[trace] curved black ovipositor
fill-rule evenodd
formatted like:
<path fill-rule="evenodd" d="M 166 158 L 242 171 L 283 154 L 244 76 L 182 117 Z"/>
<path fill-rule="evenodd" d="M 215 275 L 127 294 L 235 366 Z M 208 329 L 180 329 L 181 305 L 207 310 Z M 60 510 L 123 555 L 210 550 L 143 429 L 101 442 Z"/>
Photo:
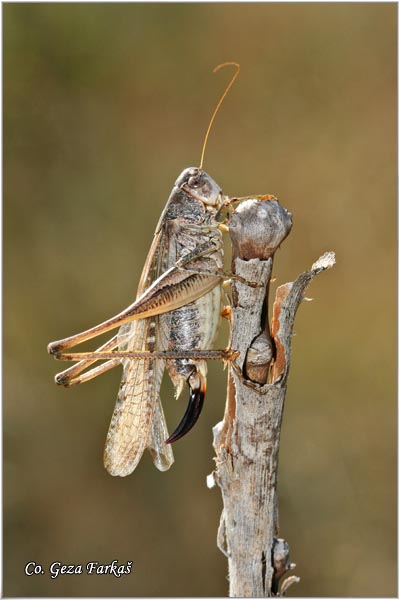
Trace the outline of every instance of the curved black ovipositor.
<path fill-rule="evenodd" d="M 205 394 L 205 388 L 201 386 L 193 388 L 189 385 L 190 393 L 188 405 L 181 421 L 173 433 L 168 438 L 165 442 L 169 444 L 174 442 L 183 437 L 196 423 L 200 415 L 203 405 Z"/>

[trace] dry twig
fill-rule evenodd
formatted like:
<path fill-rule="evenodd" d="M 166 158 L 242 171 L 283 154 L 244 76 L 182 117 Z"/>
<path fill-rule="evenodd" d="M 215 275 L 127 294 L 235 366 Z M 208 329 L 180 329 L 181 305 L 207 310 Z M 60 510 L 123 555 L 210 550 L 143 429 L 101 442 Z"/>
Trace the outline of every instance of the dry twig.
<path fill-rule="evenodd" d="M 291 230 L 291 215 L 275 201 L 250 201 L 240 205 L 231 218 L 230 230 L 233 247 L 233 272 L 237 277 L 232 284 L 232 328 L 231 347 L 240 353 L 230 368 L 224 420 L 214 427 L 214 446 L 216 454 L 216 469 L 212 475 L 222 492 L 223 508 L 217 542 L 221 550 L 228 557 L 230 590 L 230 597 L 264 597 L 283 595 L 291 584 L 300 580 L 293 575 L 282 582 L 282 577 L 295 566 L 289 562 L 289 546 L 279 536 L 277 492 L 277 474 L 279 443 L 287 379 L 290 365 L 290 346 L 295 314 L 308 284 L 319 273 L 333 266 L 335 259 L 334 253 L 326 253 L 310 269 L 299 276 L 294 283 L 285 284 L 277 289 L 270 332 L 268 316 L 268 292 L 274 252 Z"/>

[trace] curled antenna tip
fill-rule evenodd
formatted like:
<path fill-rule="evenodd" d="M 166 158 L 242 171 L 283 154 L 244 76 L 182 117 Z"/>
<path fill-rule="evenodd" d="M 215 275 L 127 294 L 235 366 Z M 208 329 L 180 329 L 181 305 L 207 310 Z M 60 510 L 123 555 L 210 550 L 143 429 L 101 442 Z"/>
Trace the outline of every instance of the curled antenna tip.
<path fill-rule="evenodd" d="M 235 62 L 230 62 L 225 62 L 218 65 L 213 69 L 213 74 L 222 68 L 223 68 L 227 66 L 234 66 L 237 68 L 237 72 L 235 76 L 235 78 L 237 77 L 240 71 L 240 64 Z"/>
<path fill-rule="evenodd" d="M 202 169 L 204 160 L 204 156 L 209 134 L 211 130 L 215 117 L 218 112 L 221 105 L 233 84 L 237 78 L 240 72 L 240 64 L 235 62 L 226 62 L 218 65 L 213 69 L 214 73 L 227 66 L 232 66 L 236 67 L 236 71 L 234 75 L 220 98 L 213 113 L 208 126 L 205 136 L 203 144 L 199 169 Z"/>

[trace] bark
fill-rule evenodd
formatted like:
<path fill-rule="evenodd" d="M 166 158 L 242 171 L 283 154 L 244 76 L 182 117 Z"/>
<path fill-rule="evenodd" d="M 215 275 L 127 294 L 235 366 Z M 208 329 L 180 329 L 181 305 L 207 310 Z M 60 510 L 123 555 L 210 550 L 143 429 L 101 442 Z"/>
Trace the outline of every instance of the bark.
<path fill-rule="evenodd" d="M 235 361 L 230 363 L 227 398 L 224 419 L 213 428 L 216 468 L 208 482 L 211 487 L 216 482 L 222 491 L 223 507 L 217 541 L 220 549 L 228 557 L 230 597 L 269 597 L 283 594 L 299 578 L 292 576 L 282 582 L 282 577 L 296 565 L 289 562 L 289 545 L 279 536 L 277 489 L 277 472 L 280 434 L 290 360 L 290 345 L 295 314 L 308 284 L 317 274 L 333 265 L 335 261 L 334 253 L 327 253 L 316 262 L 309 271 L 302 273 L 296 280 L 277 289 L 270 332 L 268 313 L 268 294 L 274 252 L 291 230 L 291 215 L 275 201 L 250 201 L 241 204 L 231 218 L 230 230 L 233 247 L 232 318 L 231 348 L 240 353 Z"/>

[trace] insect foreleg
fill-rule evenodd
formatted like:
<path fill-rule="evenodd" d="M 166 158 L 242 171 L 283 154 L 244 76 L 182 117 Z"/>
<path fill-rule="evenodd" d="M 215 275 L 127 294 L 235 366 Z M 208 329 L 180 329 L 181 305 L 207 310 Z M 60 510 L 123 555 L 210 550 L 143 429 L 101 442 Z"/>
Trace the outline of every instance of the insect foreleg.
<path fill-rule="evenodd" d="M 216 220 L 218 220 L 225 209 L 228 209 L 228 215 L 233 211 L 233 205 L 247 200 L 268 201 L 277 201 L 278 199 L 274 195 L 268 194 L 264 195 L 251 195 L 240 197 L 233 197 L 225 196 L 222 204 L 216 215 Z M 229 215 L 223 222 L 219 224 L 219 228 L 223 231 L 227 232 L 230 229 L 227 227 L 225 222 L 229 220 Z"/>
<path fill-rule="evenodd" d="M 190 251 L 182 257 L 177 261 L 175 266 L 179 268 L 185 267 L 191 263 L 203 257 L 209 256 L 216 252 L 220 250 L 222 246 L 222 239 L 217 239 L 219 240 L 208 241 L 198 245 L 194 250 Z"/>
<path fill-rule="evenodd" d="M 231 197 L 226 196 L 222 207 L 226 207 L 236 203 L 242 202 L 247 200 L 268 201 L 278 201 L 277 197 L 271 194 L 262 194 L 260 195 L 249 195 L 241 197 L 235 197 L 229 198 Z"/>

